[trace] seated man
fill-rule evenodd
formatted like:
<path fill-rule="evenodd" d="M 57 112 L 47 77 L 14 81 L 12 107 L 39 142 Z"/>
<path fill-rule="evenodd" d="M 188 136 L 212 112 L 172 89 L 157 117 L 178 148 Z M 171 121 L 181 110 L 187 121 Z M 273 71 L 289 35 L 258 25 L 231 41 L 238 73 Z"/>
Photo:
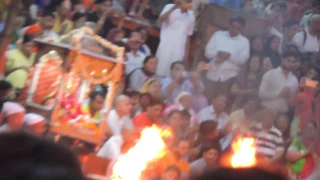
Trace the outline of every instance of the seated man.
<path fill-rule="evenodd" d="M 190 146 L 190 142 L 188 139 L 180 138 L 176 140 L 176 141 L 173 145 L 173 146 L 170 150 L 159 162 L 159 173 L 162 175 L 169 166 L 173 165 L 177 166 L 181 170 L 181 174 L 182 178 L 186 178 L 189 177 L 190 171 L 189 165 L 184 159 L 187 155 L 189 151 Z"/>
<path fill-rule="evenodd" d="M 13 102 L 7 102 L 3 103 L 1 111 L 1 123 L 4 125 L 0 126 L 0 133 L 5 133 L 12 132 L 20 130 L 23 124 L 23 118 L 25 114 L 25 109 L 20 104 Z"/>
<path fill-rule="evenodd" d="M 148 106 L 146 112 L 144 112 L 137 116 L 133 119 L 133 123 L 135 127 L 140 129 L 141 130 L 147 127 L 149 127 L 153 125 L 161 125 L 162 112 L 163 112 L 165 104 L 162 101 L 158 100 L 152 100 Z"/>
<path fill-rule="evenodd" d="M 221 151 L 220 145 L 217 143 L 210 143 L 212 144 L 207 144 L 203 145 L 201 149 L 201 153 L 202 157 L 199 159 L 195 161 L 190 164 L 190 177 L 193 178 L 199 178 L 202 176 L 206 169 L 213 169 L 218 168 L 219 164 L 219 158 Z"/>
<path fill-rule="evenodd" d="M 120 135 L 115 135 L 110 138 L 102 147 L 99 151 L 97 155 L 99 157 L 106 158 L 110 160 L 111 161 L 119 157 L 121 153 L 121 148 L 122 150 L 123 145 L 128 144 L 135 144 L 135 142 L 138 138 L 138 134 L 135 129 L 131 126 L 126 126 L 122 128 L 121 133 Z"/>
<path fill-rule="evenodd" d="M 25 125 L 26 130 L 31 133 L 39 136 L 43 135 L 46 129 L 46 125 L 45 118 L 43 116 L 33 113 L 29 113 L 25 115 L 23 120 Z"/>
<path fill-rule="evenodd" d="M 121 129 L 125 126 L 129 126 L 134 127 L 130 118 L 130 114 L 132 110 L 132 106 L 129 97 L 125 95 L 119 95 L 115 100 L 115 109 L 111 110 L 106 120 L 107 122 L 108 130 L 111 135 L 120 135 L 121 133 Z"/>
<path fill-rule="evenodd" d="M 274 111 L 270 109 L 264 109 L 265 114 L 261 123 L 257 124 L 254 126 L 250 128 L 250 130 L 253 136 L 257 141 L 256 145 L 257 151 L 257 156 L 262 159 L 266 160 L 266 161 L 271 163 L 276 162 L 282 157 L 284 150 L 284 144 L 282 136 L 282 134 L 278 129 L 273 126 L 275 117 L 274 112 Z"/>
<path fill-rule="evenodd" d="M 84 113 L 88 114 L 92 117 L 91 118 L 95 123 L 100 124 L 100 123 L 103 118 L 103 114 L 102 109 L 104 105 L 105 99 L 105 94 L 101 92 L 99 92 L 93 91 L 89 96 L 89 101 L 83 103 L 81 108 L 83 112 Z"/>
<path fill-rule="evenodd" d="M 171 64 L 170 71 L 170 77 L 167 77 L 162 80 L 162 91 L 163 95 L 167 98 L 170 103 L 173 103 L 178 94 L 184 91 L 190 92 L 194 95 L 196 94 L 200 94 L 203 90 L 204 88 L 200 78 L 199 74 L 195 73 L 187 73 L 186 70 L 185 66 L 182 62 L 178 61 Z"/>

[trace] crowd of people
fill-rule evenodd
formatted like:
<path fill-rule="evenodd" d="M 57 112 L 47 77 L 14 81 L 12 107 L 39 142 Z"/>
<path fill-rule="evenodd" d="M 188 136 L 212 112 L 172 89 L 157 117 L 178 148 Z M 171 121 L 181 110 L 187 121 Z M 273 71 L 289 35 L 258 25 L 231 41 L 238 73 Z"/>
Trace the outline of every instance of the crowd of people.
<path fill-rule="evenodd" d="M 115 44 L 125 48 L 125 67 L 113 108 L 106 117 L 103 111 L 107 88 L 104 84 L 94 86 L 88 98 L 82 105 L 100 127 L 105 127 L 103 133 L 109 138 L 97 152 L 97 156 L 113 161 L 133 147 L 143 129 L 154 125 L 171 129 L 174 138 L 167 142 L 168 153 L 160 160 L 153 176 L 162 180 L 192 179 L 200 176 L 205 172 L 220 167 L 220 159 L 223 154 L 232 151 L 231 144 L 238 137 L 254 137 L 256 141 L 256 155 L 259 160 L 285 170 L 290 179 L 317 179 L 320 172 L 320 38 L 320 1 L 314 0 L 176 0 L 96 0 L 91 2 L 72 0 L 25 0 L 21 5 L 19 15 L 15 18 L 14 31 L 9 49 L 6 54 L 5 79 L 0 81 L 1 121 L 0 132 L 11 132 L 22 128 L 33 134 L 40 136 L 46 133 L 46 118 L 33 113 L 27 113 L 24 107 L 13 101 L 24 87 L 28 77 L 28 71 L 35 61 L 36 53 L 34 38 L 41 38 L 56 42 L 82 27 L 89 27 L 102 37 Z M 203 6 L 214 3 L 231 9 L 239 14 L 230 19 L 228 29 L 214 32 L 206 45 L 204 53 L 205 59 L 194 59 L 198 62 L 196 67 L 186 67 L 191 49 L 191 39 L 197 28 L 197 18 Z M 127 17 L 149 24 L 158 23 L 160 30 L 160 41 L 157 49 L 152 50 L 147 43 L 149 26 L 140 26 L 132 32 L 122 29 L 123 20 Z M 245 37 L 241 32 L 246 25 L 245 16 L 256 16 L 268 20 L 268 28 L 264 36 Z M 87 43 L 85 48 L 109 56 L 114 56 L 110 51 L 98 45 Z M 0 33 L 5 25 L 2 19 L 8 14 L 0 12 Z M 119 24 L 113 24 L 113 17 L 120 18 Z"/>

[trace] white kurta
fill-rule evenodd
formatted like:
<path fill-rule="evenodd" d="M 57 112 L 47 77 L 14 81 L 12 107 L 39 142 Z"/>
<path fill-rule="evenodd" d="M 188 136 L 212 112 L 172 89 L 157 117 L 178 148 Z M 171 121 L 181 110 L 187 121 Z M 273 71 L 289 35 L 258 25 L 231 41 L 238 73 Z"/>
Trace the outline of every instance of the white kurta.
<path fill-rule="evenodd" d="M 185 53 L 187 38 L 193 34 L 194 29 L 195 19 L 193 11 L 189 10 L 185 13 L 181 12 L 181 9 L 175 9 L 170 15 L 168 19 L 164 22 L 161 25 L 160 39 L 160 43 L 157 50 L 156 56 L 159 60 L 157 71 L 157 75 L 162 76 L 168 76 L 169 74 L 171 64 L 174 62 L 183 60 Z M 167 4 L 164 8 L 160 15 L 161 16 L 170 10 L 175 4 Z"/>

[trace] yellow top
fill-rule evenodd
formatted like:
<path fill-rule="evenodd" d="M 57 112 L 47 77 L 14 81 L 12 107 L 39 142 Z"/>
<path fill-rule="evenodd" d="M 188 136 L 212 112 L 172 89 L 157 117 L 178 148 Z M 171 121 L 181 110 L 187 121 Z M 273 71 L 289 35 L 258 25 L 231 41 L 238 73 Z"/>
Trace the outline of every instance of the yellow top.
<path fill-rule="evenodd" d="M 20 49 L 15 49 L 8 51 L 6 55 L 7 56 L 6 63 L 6 70 L 10 70 L 14 68 L 17 68 L 23 66 L 29 68 L 32 66 L 35 59 L 36 54 L 34 53 L 33 52 L 29 58 L 28 58 L 24 55 Z M 14 88 L 21 89 L 24 87 L 28 77 L 28 71 L 24 69 L 20 69 L 8 74 L 8 76 L 4 79 L 7 81 L 11 83 Z"/>
<path fill-rule="evenodd" d="M 69 33 L 73 28 L 73 22 L 68 19 L 65 19 L 62 23 L 59 16 L 56 12 L 54 15 L 55 16 L 54 25 L 52 31 L 53 31 L 58 34 L 61 35 L 63 35 Z"/>
<path fill-rule="evenodd" d="M 95 122 L 95 123 L 99 125 L 101 121 L 103 116 L 101 111 L 97 111 L 93 117 L 90 118 Z M 82 112 L 86 114 L 90 114 L 90 111 L 89 102 L 87 102 L 83 104 L 81 108 Z"/>

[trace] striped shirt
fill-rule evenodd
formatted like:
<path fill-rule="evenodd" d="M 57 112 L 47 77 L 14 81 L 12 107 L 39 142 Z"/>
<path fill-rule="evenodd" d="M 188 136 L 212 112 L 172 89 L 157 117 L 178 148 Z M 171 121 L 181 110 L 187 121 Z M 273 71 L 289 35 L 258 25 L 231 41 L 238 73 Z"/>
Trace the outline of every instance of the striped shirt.
<path fill-rule="evenodd" d="M 252 134 L 256 139 L 257 140 L 256 145 L 256 150 L 257 156 L 263 157 L 266 158 L 272 158 L 277 154 L 275 153 L 280 152 L 284 151 L 284 148 L 282 134 L 277 128 L 273 127 L 267 132 L 262 129 L 262 124 L 258 124 L 250 128 Z"/>

